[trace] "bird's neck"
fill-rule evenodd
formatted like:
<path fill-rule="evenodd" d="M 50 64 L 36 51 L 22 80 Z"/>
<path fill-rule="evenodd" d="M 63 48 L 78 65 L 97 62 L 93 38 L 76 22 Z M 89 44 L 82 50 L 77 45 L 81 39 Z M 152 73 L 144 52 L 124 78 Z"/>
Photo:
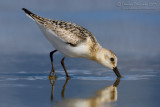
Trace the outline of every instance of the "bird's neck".
<path fill-rule="evenodd" d="M 98 45 L 94 47 L 94 51 L 93 49 L 92 51 L 91 54 L 92 52 L 91 60 L 98 61 L 100 59 L 101 53 L 103 49 L 101 45 Z"/>

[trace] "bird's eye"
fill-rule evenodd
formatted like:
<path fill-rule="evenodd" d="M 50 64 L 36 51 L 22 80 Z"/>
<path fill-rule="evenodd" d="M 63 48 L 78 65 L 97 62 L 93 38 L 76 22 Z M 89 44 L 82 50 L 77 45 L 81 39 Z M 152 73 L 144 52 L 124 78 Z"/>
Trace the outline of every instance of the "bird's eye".
<path fill-rule="evenodd" d="M 110 58 L 110 59 L 113 63 L 114 59 L 114 58 Z"/>

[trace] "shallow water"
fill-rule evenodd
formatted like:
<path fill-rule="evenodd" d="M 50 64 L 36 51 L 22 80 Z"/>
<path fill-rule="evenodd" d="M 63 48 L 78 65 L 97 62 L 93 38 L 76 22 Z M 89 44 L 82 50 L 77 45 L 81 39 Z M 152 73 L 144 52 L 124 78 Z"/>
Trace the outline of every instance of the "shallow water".
<path fill-rule="evenodd" d="M 160 47 L 160 35 L 160 19 L 160 7 L 158 2 L 151 0 L 140 0 L 132 2 L 132 1 L 127 2 L 124 0 L 117 0 L 115 1 L 111 0 L 105 1 L 107 0 L 88 0 L 84 1 L 80 0 L 75 1 L 57 0 L 48 0 L 48 2 L 41 0 L 34 0 L 30 1 L 22 0 L 14 0 L 14 2 L 7 0 L 1 0 L 0 3 L 0 107 L 68 107 L 139 107 L 159 107 L 160 93 L 159 94 L 160 86 L 159 84 L 160 80 Z M 56 73 L 58 77 L 56 81 L 49 81 L 48 77 L 51 67 L 49 56 L 49 52 L 53 50 L 53 46 L 48 42 L 34 22 L 27 17 L 21 9 L 24 7 L 41 16 L 52 19 L 63 20 L 73 22 L 82 26 L 91 31 L 102 46 L 113 51 L 118 56 L 118 67 L 120 72 L 123 77 L 119 80 L 112 71 L 94 62 L 83 59 L 75 58 L 77 59 L 66 58 L 65 62 L 68 72 L 71 77 L 69 80 L 66 80 L 64 72 L 60 64 L 60 61 L 63 56 L 55 53 L 54 58 Z M 133 7 L 133 11 L 130 7 L 129 6 Z"/>
<path fill-rule="evenodd" d="M 126 68 L 121 67 L 121 63 L 119 66 L 119 71 L 124 76 L 120 80 L 116 78 L 115 74 L 110 70 L 89 61 L 87 62 L 82 59 L 76 59 L 80 62 L 85 62 L 81 64 L 69 63 L 74 60 L 66 60 L 66 64 L 68 69 L 68 72 L 71 77 L 68 81 L 65 77 L 65 74 L 58 63 L 55 63 L 56 67 L 56 73 L 58 77 L 55 81 L 48 81 L 48 75 L 51 67 L 49 64 L 50 62 L 46 54 L 41 56 L 43 62 L 39 62 L 39 57 L 35 57 L 35 59 L 30 60 L 27 58 L 23 61 L 16 61 L 10 57 L 8 58 L 11 60 L 11 64 L 6 64 L 6 66 L 1 66 L 0 79 L 0 105 L 3 107 L 9 107 L 13 105 L 16 107 L 29 107 L 33 106 L 46 107 L 99 107 L 136 107 L 134 106 L 140 107 L 144 106 L 148 107 L 152 106 L 159 107 L 159 102 L 160 96 L 159 89 L 160 91 L 159 80 L 160 75 L 159 70 L 159 66 L 156 64 L 152 64 L 141 67 L 130 65 L 122 61 L 123 64 L 126 65 Z M 75 67 L 81 67 L 81 69 L 70 69 Z M 15 59 L 19 59 L 20 56 L 16 57 L 14 56 Z M 85 67 L 86 63 L 88 63 L 88 67 Z M 18 66 L 23 66 L 22 69 Z M 29 70 L 28 66 L 32 67 Z M 60 55 L 55 55 L 58 57 Z M 32 57 L 31 55 L 27 57 Z M 2 63 L 5 65 L 5 62 Z"/>

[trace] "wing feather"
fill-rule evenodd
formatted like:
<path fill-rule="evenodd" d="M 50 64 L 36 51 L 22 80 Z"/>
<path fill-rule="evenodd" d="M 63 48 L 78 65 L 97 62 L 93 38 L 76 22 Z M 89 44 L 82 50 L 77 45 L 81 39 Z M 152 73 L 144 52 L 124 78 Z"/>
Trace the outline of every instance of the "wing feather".
<path fill-rule="evenodd" d="M 21 10 L 24 10 L 27 15 L 34 20 L 39 24 L 41 24 L 43 26 L 47 29 L 49 29 L 55 33 L 56 35 L 53 36 L 59 36 L 60 38 L 61 39 L 68 44 L 72 44 L 70 45 L 75 46 L 84 41 L 89 37 L 90 37 L 93 42 L 96 42 L 96 40 L 94 36 L 93 36 L 91 32 L 90 32 L 86 29 L 81 26 L 77 25 L 77 24 L 64 21 L 56 20 L 52 20 L 41 17 L 36 15 L 28 10 L 24 8 Z"/>

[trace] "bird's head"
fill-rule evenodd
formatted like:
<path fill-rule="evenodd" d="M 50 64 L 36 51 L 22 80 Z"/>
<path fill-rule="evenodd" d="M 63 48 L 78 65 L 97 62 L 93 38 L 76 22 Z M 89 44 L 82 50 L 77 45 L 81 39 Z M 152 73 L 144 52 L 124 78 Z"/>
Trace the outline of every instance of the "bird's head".
<path fill-rule="evenodd" d="M 113 70 L 117 76 L 117 77 L 121 77 L 121 76 L 117 68 L 117 58 L 115 54 L 110 50 L 108 50 L 104 48 L 100 48 L 97 52 L 96 57 L 96 61 L 104 66 L 109 68 Z"/>

